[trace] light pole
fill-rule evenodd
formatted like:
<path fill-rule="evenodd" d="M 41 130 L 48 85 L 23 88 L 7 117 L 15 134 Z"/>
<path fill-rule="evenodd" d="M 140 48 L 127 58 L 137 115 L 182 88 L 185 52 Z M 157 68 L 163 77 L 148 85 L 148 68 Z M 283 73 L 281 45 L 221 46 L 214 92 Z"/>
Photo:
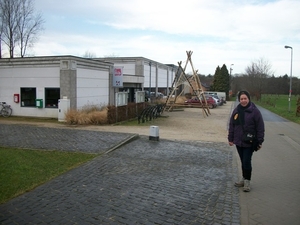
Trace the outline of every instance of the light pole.
<path fill-rule="evenodd" d="M 151 99 L 151 62 L 150 60 L 149 65 L 150 70 L 149 79 L 149 99 Z"/>
<path fill-rule="evenodd" d="M 293 53 L 293 48 L 290 46 L 285 46 L 283 47 L 291 49 L 291 60 L 290 75 L 290 83 L 289 98 L 289 109 L 288 109 L 290 113 L 291 101 L 292 85 L 292 69 Z"/>
<path fill-rule="evenodd" d="M 230 87 L 230 91 L 231 93 L 228 93 L 228 94 L 230 98 L 232 94 L 232 75 L 231 77 L 232 73 L 232 69 L 233 71 L 232 66 L 235 64 L 231 64 L 230 67 L 230 73 L 229 80 L 230 84 L 229 82 Z"/>
<path fill-rule="evenodd" d="M 232 66 L 235 64 L 231 64 L 230 69 L 230 77 L 233 69 L 232 68 Z"/>

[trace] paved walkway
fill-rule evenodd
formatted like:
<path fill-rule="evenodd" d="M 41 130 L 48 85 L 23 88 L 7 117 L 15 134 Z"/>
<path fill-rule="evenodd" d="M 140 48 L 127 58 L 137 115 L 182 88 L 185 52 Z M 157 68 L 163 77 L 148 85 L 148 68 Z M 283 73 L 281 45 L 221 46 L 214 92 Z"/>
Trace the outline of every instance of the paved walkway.
<path fill-rule="evenodd" d="M 41 127 L 26 125 L 1 124 L 0 137 L 1 146 L 7 146 L 40 149 L 55 149 L 67 151 L 76 151 L 100 153 L 105 153 L 91 161 L 56 178 L 47 183 L 4 204 L 0 205 L 0 224 L 161 224 L 240 224 L 240 218 L 239 191 L 232 185 L 237 176 L 237 167 L 233 165 L 235 161 L 233 152 L 226 143 L 170 141 L 171 140 L 150 141 L 147 136 L 141 136 L 136 139 L 134 135 L 130 134 Z M 124 142 L 129 142 L 113 151 L 109 151 Z"/>

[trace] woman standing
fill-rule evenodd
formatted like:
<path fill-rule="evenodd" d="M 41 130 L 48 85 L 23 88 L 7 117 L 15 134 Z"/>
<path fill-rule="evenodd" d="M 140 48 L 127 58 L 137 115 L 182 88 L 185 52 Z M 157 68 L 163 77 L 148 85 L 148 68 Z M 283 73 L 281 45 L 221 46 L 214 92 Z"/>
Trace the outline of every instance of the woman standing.
<path fill-rule="evenodd" d="M 246 91 L 240 91 L 238 95 L 239 105 L 234 109 L 230 119 L 229 126 L 229 130 L 228 137 L 229 145 L 232 146 L 235 144 L 240 158 L 242 167 L 242 173 L 243 177 L 241 181 L 235 183 L 235 187 L 243 187 L 244 192 L 250 192 L 250 183 L 252 171 L 252 157 L 253 151 L 256 151 L 260 149 L 264 140 L 264 122 L 261 114 L 259 110 L 254 103 L 250 102 L 250 94 Z"/>

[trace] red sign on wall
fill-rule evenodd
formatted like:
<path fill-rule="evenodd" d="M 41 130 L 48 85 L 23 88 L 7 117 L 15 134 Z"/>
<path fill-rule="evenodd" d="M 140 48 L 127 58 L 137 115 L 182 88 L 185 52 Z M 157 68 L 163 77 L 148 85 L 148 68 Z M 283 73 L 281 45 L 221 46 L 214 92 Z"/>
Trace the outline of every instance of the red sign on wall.
<path fill-rule="evenodd" d="M 123 67 L 114 67 L 113 74 L 113 85 L 111 86 L 116 87 L 123 87 Z"/>

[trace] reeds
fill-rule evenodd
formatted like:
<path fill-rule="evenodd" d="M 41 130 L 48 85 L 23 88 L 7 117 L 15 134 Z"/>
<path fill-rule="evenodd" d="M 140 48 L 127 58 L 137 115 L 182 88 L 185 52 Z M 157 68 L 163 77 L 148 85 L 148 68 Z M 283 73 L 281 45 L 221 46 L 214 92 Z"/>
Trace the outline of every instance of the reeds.
<path fill-rule="evenodd" d="M 65 116 L 66 122 L 67 124 L 76 125 L 89 125 L 91 124 L 96 125 L 100 125 L 107 124 L 107 107 L 103 107 L 94 105 L 87 105 L 78 110 L 68 110 Z"/>

